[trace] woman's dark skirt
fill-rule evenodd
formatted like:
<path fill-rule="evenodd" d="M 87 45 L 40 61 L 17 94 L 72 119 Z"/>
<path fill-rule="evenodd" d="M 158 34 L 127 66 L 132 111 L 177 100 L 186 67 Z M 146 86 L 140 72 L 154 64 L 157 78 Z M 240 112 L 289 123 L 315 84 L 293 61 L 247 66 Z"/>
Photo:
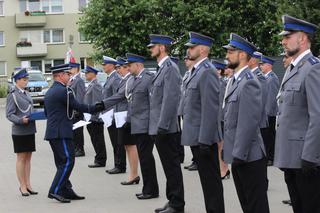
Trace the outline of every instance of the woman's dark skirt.
<path fill-rule="evenodd" d="M 127 126 L 119 128 L 118 129 L 118 144 L 123 145 L 136 145 L 134 140 L 132 140 L 131 134 L 131 130 L 130 125 L 127 125 Z"/>
<path fill-rule="evenodd" d="M 35 144 L 35 134 L 31 134 L 33 135 L 12 135 L 13 142 L 14 148 L 14 153 L 32 152 L 34 152 L 36 151 Z"/>

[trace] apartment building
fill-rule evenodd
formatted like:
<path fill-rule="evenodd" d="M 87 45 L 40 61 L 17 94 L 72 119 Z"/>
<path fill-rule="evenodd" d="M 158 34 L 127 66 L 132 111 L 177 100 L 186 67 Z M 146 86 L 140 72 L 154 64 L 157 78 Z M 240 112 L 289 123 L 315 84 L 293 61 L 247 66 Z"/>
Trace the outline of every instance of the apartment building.
<path fill-rule="evenodd" d="M 64 59 L 69 48 L 72 48 L 76 61 L 81 64 L 82 68 L 87 64 L 92 64 L 89 55 L 93 51 L 92 46 L 86 39 L 84 35 L 78 31 L 78 27 L 77 23 L 82 14 L 81 8 L 86 7 L 89 0 L 0 0 L 0 81 L 3 82 L 10 77 L 15 67 L 22 66 L 28 66 L 37 67 L 45 74 L 50 74 L 50 67 L 64 63 Z"/>

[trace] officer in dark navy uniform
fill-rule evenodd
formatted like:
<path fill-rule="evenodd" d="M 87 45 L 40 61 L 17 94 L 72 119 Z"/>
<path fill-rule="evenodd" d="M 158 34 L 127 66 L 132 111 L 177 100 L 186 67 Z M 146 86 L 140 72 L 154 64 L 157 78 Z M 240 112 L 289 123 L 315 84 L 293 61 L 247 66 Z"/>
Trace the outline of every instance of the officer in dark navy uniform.
<path fill-rule="evenodd" d="M 73 133 L 72 129 L 73 125 L 72 119 L 75 111 L 92 113 L 102 111 L 104 107 L 98 103 L 95 105 L 86 105 L 77 103 L 72 90 L 66 86 L 68 84 L 70 77 L 70 68 L 69 64 L 64 64 L 51 68 L 53 76 L 54 82 L 50 89 L 46 93 L 44 101 L 45 105 L 45 113 L 47 117 L 47 124 L 45 136 L 45 140 L 48 140 L 53 152 L 57 171 L 49 192 L 48 197 L 52 199 L 55 199 L 63 203 L 68 203 L 72 200 L 81 200 L 86 198 L 79 196 L 73 191 L 71 183 L 69 180 L 75 161 L 75 147 L 73 141 Z"/>

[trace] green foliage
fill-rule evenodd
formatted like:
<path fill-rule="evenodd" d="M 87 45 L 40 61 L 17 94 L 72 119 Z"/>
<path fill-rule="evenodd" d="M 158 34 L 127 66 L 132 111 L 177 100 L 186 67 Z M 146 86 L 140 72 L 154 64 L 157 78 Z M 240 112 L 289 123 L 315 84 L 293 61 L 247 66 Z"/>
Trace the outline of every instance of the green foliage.
<path fill-rule="evenodd" d="M 7 87 L 3 85 L 0 85 L 0 98 L 5 98 L 7 95 Z"/>
<path fill-rule="evenodd" d="M 226 51 L 221 47 L 227 43 L 230 33 L 233 32 L 245 37 L 257 45 L 264 54 L 271 55 L 278 55 L 282 50 L 278 33 L 282 30 L 281 15 L 287 13 L 299 17 L 304 18 L 314 23 L 320 23 L 320 4 L 316 4 L 316 0 L 305 1 L 277 0 L 240 0 L 236 1 L 232 0 L 203 0 L 199 1 L 175 0 L 92 0 L 89 5 L 84 11 L 84 15 L 80 20 L 80 30 L 87 35 L 88 39 L 92 41 L 96 51 L 93 56 L 94 59 L 101 59 L 101 55 L 104 54 L 114 57 L 130 52 L 150 56 L 146 47 L 149 41 L 148 35 L 152 33 L 169 35 L 177 40 L 173 47 L 173 54 L 181 56 L 185 55 L 186 49 L 183 44 L 188 40 L 188 31 L 195 31 L 205 34 L 214 38 L 215 40 L 211 55 L 215 57 L 223 57 Z M 315 46 L 319 51 L 319 38 Z"/>

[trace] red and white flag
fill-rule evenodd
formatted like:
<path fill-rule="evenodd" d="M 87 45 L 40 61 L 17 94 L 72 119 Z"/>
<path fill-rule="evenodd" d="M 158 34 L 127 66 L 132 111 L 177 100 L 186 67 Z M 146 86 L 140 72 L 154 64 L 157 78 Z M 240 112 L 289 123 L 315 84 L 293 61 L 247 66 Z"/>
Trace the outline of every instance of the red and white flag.
<path fill-rule="evenodd" d="M 76 61 L 74 57 L 73 56 L 73 52 L 71 48 L 70 47 L 66 54 L 66 58 L 65 63 L 76 63 Z"/>

